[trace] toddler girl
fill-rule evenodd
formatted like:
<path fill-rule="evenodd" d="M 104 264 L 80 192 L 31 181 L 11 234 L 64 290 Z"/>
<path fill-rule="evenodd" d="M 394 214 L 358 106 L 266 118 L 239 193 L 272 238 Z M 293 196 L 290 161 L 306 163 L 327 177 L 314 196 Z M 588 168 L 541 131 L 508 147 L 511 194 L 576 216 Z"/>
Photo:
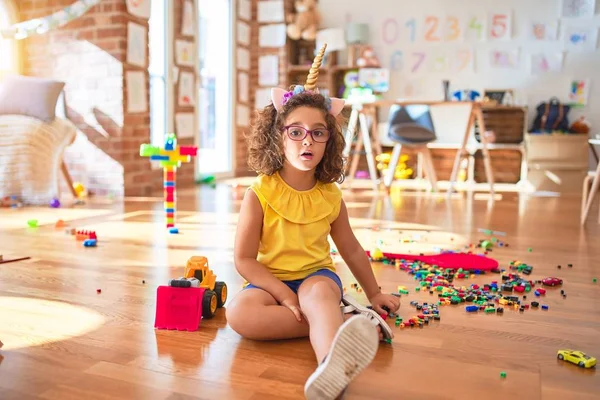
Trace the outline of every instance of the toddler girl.
<path fill-rule="evenodd" d="M 323 96 L 315 89 L 318 72 L 325 49 L 324 45 L 313 62 L 306 84 L 287 92 L 282 89 L 272 89 L 272 102 L 261 111 L 248 139 L 250 167 L 260 175 L 246 193 L 241 206 L 235 242 L 234 255 L 236 269 L 246 281 L 244 289 L 232 301 L 226 311 L 228 324 L 243 337 L 256 340 L 270 340 L 309 337 L 319 365 L 306 382 L 304 390 L 307 399 L 336 399 L 346 387 L 373 359 L 377 351 L 379 340 L 392 337 L 391 329 L 379 315 L 397 311 L 400 305 L 399 298 L 381 292 L 375 278 L 368 257 L 352 232 L 347 210 L 336 182 L 343 182 L 343 161 L 344 137 L 336 120 L 344 105 L 344 100 Z M 362 287 L 372 306 L 369 310 L 348 296 L 344 296 L 342 283 L 335 271 L 328 240 L 330 234 L 340 254 Z"/>

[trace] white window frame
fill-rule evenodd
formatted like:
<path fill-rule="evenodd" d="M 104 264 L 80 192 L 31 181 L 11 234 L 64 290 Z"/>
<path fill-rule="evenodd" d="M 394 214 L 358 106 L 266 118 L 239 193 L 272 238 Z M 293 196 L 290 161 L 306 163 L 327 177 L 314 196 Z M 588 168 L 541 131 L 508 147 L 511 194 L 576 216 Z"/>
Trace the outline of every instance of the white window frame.
<path fill-rule="evenodd" d="M 153 145 L 160 146 L 164 145 L 164 135 L 169 132 L 174 132 L 174 70 L 174 52 L 173 48 L 174 34 L 174 3 L 166 0 L 165 5 L 166 13 L 163 9 L 159 10 L 153 9 L 152 13 L 164 13 L 163 17 L 165 18 L 166 28 L 165 48 L 164 49 L 165 59 L 164 61 L 165 73 L 163 77 L 165 85 L 165 105 L 166 109 L 165 116 L 165 132 L 159 133 L 152 131 L 152 116 L 150 107 L 151 128 L 150 133 L 150 140 Z M 153 169 L 161 169 L 160 162 L 152 162 L 151 164 Z M 149 79 L 151 83 L 153 76 L 149 70 Z"/>
<path fill-rule="evenodd" d="M 229 72 L 231 106 L 229 110 L 230 160 L 230 172 L 224 172 L 214 173 L 215 179 L 229 178 L 235 176 L 237 168 L 236 149 L 237 151 L 237 125 L 236 121 L 237 91 L 236 47 L 237 48 L 236 12 L 238 5 L 238 0 L 228 0 L 230 4 L 229 13 L 229 19 L 230 41 L 228 46 L 229 50 L 229 55 L 231 62 Z M 198 1 L 194 0 L 195 14 L 195 24 L 196 28 L 194 37 L 196 44 L 197 55 L 199 54 L 200 46 L 200 37 L 199 39 L 200 23 Z M 196 102 L 195 114 L 194 118 L 196 122 L 195 131 L 195 145 L 200 148 L 200 128 L 197 124 L 202 115 L 200 113 L 200 97 Z M 195 93 L 200 94 L 200 69 L 199 56 L 197 56 L 195 62 L 196 86 Z M 201 157 L 196 157 L 195 169 L 196 173 L 200 170 Z"/>
<path fill-rule="evenodd" d="M 7 41 L 3 44 L 8 44 L 8 47 L 12 48 L 10 51 L 13 57 L 12 66 L 7 69 L 0 69 L 0 79 L 6 74 L 21 74 L 21 53 L 18 41 L 14 39 L 5 39 L 0 35 L 0 40 Z M 12 0 L 0 0 L 0 7 L 2 10 L 2 14 L 3 18 L 0 18 L 0 28 L 7 28 L 13 24 L 17 23 L 19 18 L 15 2 Z M 0 56 L 4 56 L 1 53 Z"/>

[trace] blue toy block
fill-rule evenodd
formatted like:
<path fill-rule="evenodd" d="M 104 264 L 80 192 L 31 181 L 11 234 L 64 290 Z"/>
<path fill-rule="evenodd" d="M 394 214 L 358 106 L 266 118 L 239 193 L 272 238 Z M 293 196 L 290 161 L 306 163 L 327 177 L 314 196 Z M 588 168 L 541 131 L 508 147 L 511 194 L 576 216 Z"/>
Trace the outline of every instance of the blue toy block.
<path fill-rule="evenodd" d="M 97 240 L 93 239 L 88 239 L 83 242 L 84 247 L 96 247 L 97 243 Z"/>

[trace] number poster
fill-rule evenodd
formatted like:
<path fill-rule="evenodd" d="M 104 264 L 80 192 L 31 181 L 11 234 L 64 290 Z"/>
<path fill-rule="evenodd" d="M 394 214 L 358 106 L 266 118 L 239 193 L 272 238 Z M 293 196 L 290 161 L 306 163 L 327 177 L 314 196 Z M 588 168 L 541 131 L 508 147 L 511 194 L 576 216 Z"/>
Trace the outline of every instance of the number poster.
<path fill-rule="evenodd" d="M 504 9 L 500 5 L 500 9 L 490 12 L 471 12 L 459 15 L 450 12 L 444 15 L 434 13 L 417 16 L 385 17 L 378 26 L 383 44 L 387 47 L 385 57 L 390 70 L 405 74 L 440 73 L 476 73 L 477 43 L 497 43 L 502 48 L 486 50 L 478 60 L 487 60 L 486 66 L 494 68 L 511 69 L 519 69 L 529 65 L 530 73 L 535 74 L 562 71 L 564 54 L 552 52 L 548 53 L 530 52 L 521 54 L 521 46 L 506 47 L 515 37 L 514 10 Z M 597 28 L 575 23 L 560 29 L 564 33 L 559 37 L 559 17 L 565 14 L 578 17 L 577 22 L 593 14 L 595 0 L 564 0 L 564 6 L 554 19 L 550 18 L 539 20 L 534 18 L 523 21 L 524 29 L 519 29 L 519 34 L 531 44 L 537 42 L 556 43 L 557 47 L 563 42 L 566 51 L 595 51 L 599 34 Z M 522 58 L 529 62 L 521 62 Z"/>

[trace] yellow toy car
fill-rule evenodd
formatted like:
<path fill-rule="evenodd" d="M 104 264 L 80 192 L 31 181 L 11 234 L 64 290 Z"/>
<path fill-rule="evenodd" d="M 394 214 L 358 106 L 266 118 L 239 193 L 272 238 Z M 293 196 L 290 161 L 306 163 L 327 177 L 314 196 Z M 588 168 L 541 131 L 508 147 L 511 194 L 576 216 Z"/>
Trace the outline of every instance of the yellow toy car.
<path fill-rule="evenodd" d="M 581 351 L 577 351 L 566 349 L 562 350 L 559 350 L 557 354 L 557 359 L 567 361 L 577 365 L 582 368 L 592 368 L 596 366 L 596 358 L 590 356 Z"/>
<path fill-rule="evenodd" d="M 207 258 L 202 256 L 193 256 L 187 260 L 184 276 L 185 279 L 196 278 L 199 282 L 199 288 L 206 288 L 202 301 L 202 314 L 203 318 L 212 318 L 215 314 L 218 308 L 222 308 L 227 299 L 227 286 L 224 282 L 218 281 L 213 271 L 209 268 Z"/>

